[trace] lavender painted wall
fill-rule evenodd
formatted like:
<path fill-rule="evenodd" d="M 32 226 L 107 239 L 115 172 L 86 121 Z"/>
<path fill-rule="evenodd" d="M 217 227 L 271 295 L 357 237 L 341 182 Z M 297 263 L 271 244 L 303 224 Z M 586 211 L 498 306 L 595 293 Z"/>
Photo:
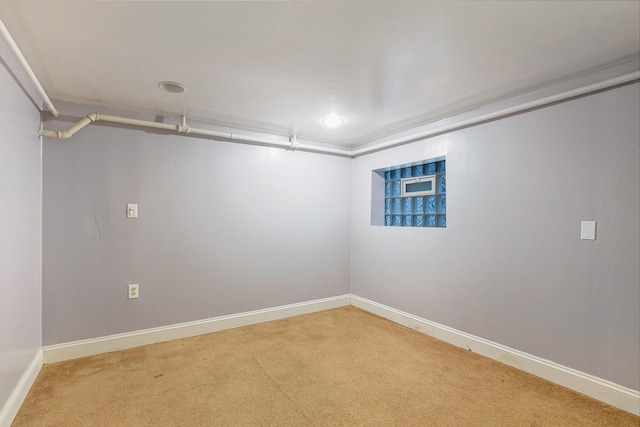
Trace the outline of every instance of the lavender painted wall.
<path fill-rule="evenodd" d="M 41 144 L 37 134 L 40 121 L 40 115 L 0 61 L 0 409 L 4 405 L 20 378 L 34 358 L 41 345 L 41 206 L 42 183 Z"/>
<path fill-rule="evenodd" d="M 640 96 L 638 83 L 355 159 L 353 170 L 352 226 L 352 293 L 602 378 L 636 390 L 640 389 L 640 306 L 640 133 Z M 371 170 L 440 156 L 447 155 L 447 228 L 441 230 L 371 226 Z M 580 240 L 580 221 L 597 220 L 597 241 Z"/>
<path fill-rule="evenodd" d="M 89 126 L 68 140 L 44 140 L 43 343 L 47 345 L 114 334 L 350 293 L 350 201 L 351 161 L 345 158 L 232 143 L 96 125 Z M 126 298 L 127 283 L 140 284 L 140 298 L 132 301 Z M 125 218 L 126 203 L 138 203 L 139 219 Z M 66 114 L 86 114 L 93 111 L 92 107 L 68 106 Z M 46 128 L 65 128 L 69 123 L 46 122 Z M 113 111 L 117 115 L 132 115 Z"/>

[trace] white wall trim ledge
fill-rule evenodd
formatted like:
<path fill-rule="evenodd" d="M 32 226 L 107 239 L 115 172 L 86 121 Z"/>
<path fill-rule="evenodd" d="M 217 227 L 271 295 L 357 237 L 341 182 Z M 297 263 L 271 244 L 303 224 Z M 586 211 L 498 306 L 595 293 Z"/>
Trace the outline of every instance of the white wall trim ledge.
<path fill-rule="evenodd" d="M 43 363 L 51 363 L 120 350 L 161 342 L 236 328 L 351 305 L 462 348 L 464 348 L 547 380 L 631 413 L 640 416 L 640 392 L 616 384 L 564 366 L 419 317 L 355 295 L 343 295 L 333 297 L 189 322 L 55 345 L 45 346 L 28 369 L 0 414 L 0 427 L 6 427 L 2 423 L 9 413 L 14 417 Z"/>
<path fill-rule="evenodd" d="M 611 382 L 514 349 L 457 330 L 384 305 L 352 294 L 351 303 L 354 306 L 425 334 L 457 346 L 461 347 L 542 378 L 631 413 L 640 416 L 640 392 L 621 386 Z"/>
<path fill-rule="evenodd" d="M 43 347 L 44 363 L 51 363 L 147 345 L 182 338 L 211 333 L 311 313 L 350 305 L 351 298 L 349 294 L 270 308 L 194 321 L 137 331 L 47 346 Z"/>
<path fill-rule="evenodd" d="M 7 400 L 0 409 L 0 427 L 10 427 L 27 395 L 38 375 L 43 365 L 43 353 L 41 349 L 38 349 L 32 361 L 24 372 Z"/>

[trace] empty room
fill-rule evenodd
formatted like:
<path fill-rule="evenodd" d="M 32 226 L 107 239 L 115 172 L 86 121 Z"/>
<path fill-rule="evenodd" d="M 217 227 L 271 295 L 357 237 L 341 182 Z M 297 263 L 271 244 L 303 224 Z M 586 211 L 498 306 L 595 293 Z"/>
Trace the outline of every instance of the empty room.
<path fill-rule="evenodd" d="M 640 1 L 138 1 L 0 0 L 0 427 L 21 426 L 640 426 Z"/>

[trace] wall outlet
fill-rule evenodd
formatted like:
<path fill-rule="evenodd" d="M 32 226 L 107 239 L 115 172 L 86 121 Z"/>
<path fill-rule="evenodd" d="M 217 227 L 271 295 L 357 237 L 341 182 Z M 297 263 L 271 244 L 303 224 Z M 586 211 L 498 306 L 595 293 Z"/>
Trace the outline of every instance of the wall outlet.
<path fill-rule="evenodd" d="M 128 299 L 137 299 L 139 296 L 139 285 L 137 284 L 129 284 L 128 287 Z"/>

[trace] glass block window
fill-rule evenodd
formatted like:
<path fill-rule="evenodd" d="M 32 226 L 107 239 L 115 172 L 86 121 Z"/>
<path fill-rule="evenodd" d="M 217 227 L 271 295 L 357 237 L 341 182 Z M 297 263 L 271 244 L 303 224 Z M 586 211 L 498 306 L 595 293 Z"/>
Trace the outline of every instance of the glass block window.
<path fill-rule="evenodd" d="M 427 161 L 422 164 L 394 168 L 384 171 L 385 186 L 384 213 L 384 226 L 420 227 L 446 227 L 446 164 L 444 159 L 437 161 Z"/>

